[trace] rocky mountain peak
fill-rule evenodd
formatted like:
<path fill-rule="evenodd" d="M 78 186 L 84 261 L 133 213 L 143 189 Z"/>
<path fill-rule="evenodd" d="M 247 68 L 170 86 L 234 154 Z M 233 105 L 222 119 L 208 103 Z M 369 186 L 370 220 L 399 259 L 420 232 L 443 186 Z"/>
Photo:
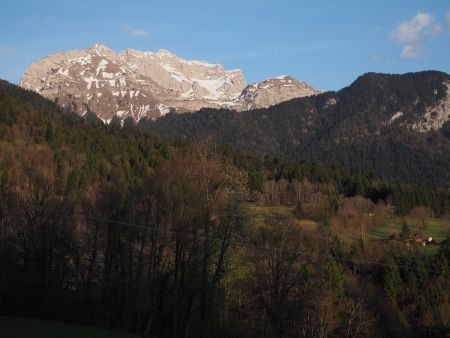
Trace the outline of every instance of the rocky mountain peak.
<path fill-rule="evenodd" d="M 205 107 L 218 108 L 222 107 L 243 110 L 268 106 L 291 98 L 314 94 L 315 90 L 304 83 L 287 76 L 263 81 L 248 86 L 241 70 L 225 70 L 221 64 L 211 64 L 205 61 L 187 60 L 163 49 L 156 52 L 127 49 L 117 53 L 108 47 L 99 43 L 84 50 L 73 50 L 50 55 L 32 64 L 23 75 L 20 85 L 58 102 L 61 106 L 73 109 L 81 115 L 92 112 L 108 123 L 115 116 L 122 120 L 129 116 L 138 121 L 144 116 L 156 118 L 170 111 L 185 112 L 195 111 Z"/>
<path fill-rule="evenodd" d="M 91 49 L 97 51 L 101 53 L 112 54 L 114 53 L 114 51 L 108 47 L 100 43 L 96 43 Z"/>
<path fill-rule="evenodd" d="M 317 94 L 318 93 L 314 88 L 303 82 L 286 75 L 282 75 L 275 78 L 271 78 L 249 85 L 244 89 L 240 98 L 241 108 L 246 110 L 263 107 L 268 107 L 275 104 L 295 98 L 308 96 Z"/>

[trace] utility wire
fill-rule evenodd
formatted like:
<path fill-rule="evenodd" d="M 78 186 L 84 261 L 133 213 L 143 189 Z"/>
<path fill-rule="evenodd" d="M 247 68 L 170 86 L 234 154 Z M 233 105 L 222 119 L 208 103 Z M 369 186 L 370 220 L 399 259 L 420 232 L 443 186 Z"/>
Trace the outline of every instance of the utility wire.
<path fill-rule="evenodd" d="M 146 230 L 155 229 L 160 232 L 164 231 L 173 234 L 188 237 L 192 239 L 213 241 L 219 243 L 265 251 L 274 251 L 266 247 L 247 242 L 246 242 L 240 238 L 234 237 L 234 241 L 225 240 L 222 238 L 200 235 L 202 236 L 198 236 L 184 231 L 173 230 L 165 228 L 166 229 L 157 228 L 150 226 L 142 225 L 128 222 L 109 219 L 92 215 L 87 215 L 81 212 L 74 212 L 80 215 L 87 219 L 97 221 L 115 224 L 121 226 L 126 226 Z M 307 253 L 303 252 L 302 255 L 314 258 L 320 258 L 327 259 L 331 258 L 338 261 L 349 263 L 361 266 L 364 265 L 370 265 L 388 267 L 394 267 L 396 266 L 403 269 L 407 269 L 432 272 L 439 274 L 448 274 L 443 270 L 439 270 L 400 264 L 395 265 L 372 261 L 365 261 L 358 263 L 354 260 L 347 258 L 333 256 L 313 253 Z M 286 250 L 285 248 L 282 252 L 293 254 L 298 254 L 298 251 Z M 315 237 L 323 239 L 322 235 Z"/>

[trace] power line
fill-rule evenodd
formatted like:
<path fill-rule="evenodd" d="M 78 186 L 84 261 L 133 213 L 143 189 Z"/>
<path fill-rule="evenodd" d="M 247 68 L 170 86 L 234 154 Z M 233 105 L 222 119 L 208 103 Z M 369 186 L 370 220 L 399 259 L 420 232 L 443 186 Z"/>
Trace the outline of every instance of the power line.
<path fill-rule="evenodd" d="M 202 235 L 196 235 L 183 231 L 165 228 L 163 229 L 152 226 L 145 225 L 122 221 L 110 219 L 93 215 L 86 214 L 80 211 L 64 212 L 59 211 L 54 214 L 69 216 L 73 216 L 75 214 L 79 215 L 87 219 L 96 221 L 145 230 L 153 229 L 159 232 L 163 231 L 169 233 L 183 236 L 198 240 L 207 240 L 230 245 L 266 251 L 272 251 L 269 248 L 252 243 L 246 242 L 241 238 L 234 237 L 227 240 L 220 238 Z M 359 266 L 366 265 L 371 265 L 389 267 L 394 267 L 393 265 L 380 262 L 370 261 L 366 261 L 358 263 L 349 258 L 339 257 L 314 253 L 308 253 L 302 252 L 302 257 L 329 259 L 331 258 L 337 261 L 354 264 Z M 397 264 L 396 266 L 403 269 L 420 270 L 441 274 L 445 273 L 444 271 L 428 268 Z M 297 251 L 288 250 L 284 249 L 283 253 L 298 254 L 300 253 Z M 308 234 L 309 237 L 314 237 L 324 239 L 324 237 L 319 235 Z"/>
<path fill-rule="evenodd" d="M 225 240 L 222 238 L 200 235 L 202 236 L 198 236 L 184 231 L 175 230 L 166 228 L 164 229 L 122 221 L 113 220 L 91 215 L 86 215 L 81 212 L 74 212 L 88 219 L 104 222 L 146 230 L 153 229 L 157 231 L 163 231 L 174 234 L 189 237 L 192 239 L 203 240 L 208 240 L 224 244 L 266 251 L 275 251 L 266 247 L 246 242 L 239 238 L 238 241 Z M 398 268 L 415 270 L 432 272 L 440 274 L 446 274 L 443 270 L 429 269 L 430 268 L 412 266 L 400 264 L 395 265 L 373 261 L 366 261 L 358 263 L 349 258 L 338 257 L 334 256 L 312 253 L 307 253 L 303 252 L 301 256 L 306 256 L 312 258 L 332 259 L 361 266 L 364 265 L 371 265 L 387 267 L 398 267 Z M 293 254 L 298 254 L 298 252 L 284 249 L 283 252 Z M 317 238 L 323 239 L 323 237 L 316 235 Z"/>

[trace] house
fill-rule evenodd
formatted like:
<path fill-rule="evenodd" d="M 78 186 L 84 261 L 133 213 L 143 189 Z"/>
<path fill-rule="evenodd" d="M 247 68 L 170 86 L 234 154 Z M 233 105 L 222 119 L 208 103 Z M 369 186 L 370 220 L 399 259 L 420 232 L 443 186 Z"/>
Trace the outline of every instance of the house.
<path fill-rule="evenodd" d="M 413 241 L 417 244 L 422 246 L 426 246 L 427 244 L 426 238 L 425 240 L 421 235 L 416 233 L 414 236 Z"/>
<path fill-rule="evenodd" d="M 417 233 L 415 233 L 412 237 L 404 238 L 399 234 L 395 233 L 389 236 L 389 240 L 387 241 L 402 241 L 410 248 L 411 248 L 411 244 L 414 243 L 421 246 L 425 246 L 433 244 L 437 243 L 436 242 L 432 240 L 434 239 L 431 237 L 425 238 L 421 235 Z"/>

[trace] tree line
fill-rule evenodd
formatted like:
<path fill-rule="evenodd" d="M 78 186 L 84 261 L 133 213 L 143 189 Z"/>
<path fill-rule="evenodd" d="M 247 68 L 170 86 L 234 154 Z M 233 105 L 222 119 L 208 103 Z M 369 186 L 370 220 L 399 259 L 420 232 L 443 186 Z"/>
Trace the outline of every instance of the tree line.
<path fill-rule="evenodd" d="M 356 241 L 349 245 L 342 242 L 331 223 L 326 218 L 319 220 L 317 230 L 307 231 L 293 224 L 274 220 L 256 227 L 245 205 L 261 198 L 266 204 L 311 204 L 333 215 L 347 203 L 354 205 L 371 200 L 404 207 L 448 203 L 448 193 L 438 189 L 393 181 L 383 181 L 370 174 L 354 175 L 340 167 L 314 162 L 283 161 L 270 156 L 262 157 L 228 146 L 214 146 L 183 141 L 170 141 L 131 126 L 121 129 L 83 120 L 66 113 L 38 95 L 1 83 L 0 103 L 8 107 L 8 119 L 0 121 L 0 314 L 55 319 L 104 327 L 126 329 L 144 336 L 177 337 L 351 337 L 406 336 L 443 335 L 449 332 L 449 240 L 442 244 L 435 254 L 425 255 L 416 247 L 409 249 L 402 244 Z"/>

